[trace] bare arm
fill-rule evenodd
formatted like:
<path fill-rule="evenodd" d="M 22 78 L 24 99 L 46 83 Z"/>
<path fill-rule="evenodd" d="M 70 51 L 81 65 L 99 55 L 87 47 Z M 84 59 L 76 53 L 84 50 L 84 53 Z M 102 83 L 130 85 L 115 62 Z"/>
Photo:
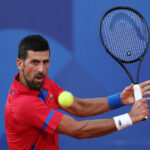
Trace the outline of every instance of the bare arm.
<path fill-rule="evenodd" d="M 104 119 L 92 120 L 80 121 L 80 122 L 75 120 L 72 118 L 66 115 L 64 115 L 62 119 L 56 129 L 56 132 L 63 134 L 79 139 L 91 138 L 103 136 L 111 133 L 117 131 L 117 129 L 115 123 L 113 119 Z M 129 113 L 129 115 L 133 123 L 136 123 L 143 120 L 145 116 L 148 116 L 149 118 L 149 113 L 148 109 L 147 100 L 150 100 L 149 98 L 145 99 L 144 98 L 141 100 L 136 102 Z"/>
<path fill-rule="evenodd" d="M 72 137 L 79 139 L 92 138 L 106 135 L 107 134 L 111 133 L 117 130 L 114 123 L 113 119 L 94 120 L 90 120 L 82 121 L 79 122 L 68 116 L 64 115 L 56 130 L 56 132 L 57 132 L 61 134 L 65 134 Z"/>
<path fill-rule="evenodd" d="M 103 113 L 110 110 L 109 106 L 108 105 L 107 97 L 105 98 L 100 98 L 86 99 L 82 99 L 74 97 L 74 101 L 72 105 L 71 106 L 67 108 L 62 107 L 60 108 L 66 111 L 75 116 L 80 117 L 85 117 L 92 116 Z"/>
<path fill-rule="evenodd" d="M 108 97 L 100 98 L 94 98 L 82 99 L 75 97 L 74 98 L 74 102 L 72 106 L 67 108 L 62 107 L 60 108 L 68 112 L 73 115 L 77 116 L 78 117 L 84 117 L 93 116 L 99 114 L 101 114 L 110 110 L 110 108 L 108 104 Z M 135 100 L 134 99 L 133 84 L 131 84 L 131 85 L 125 88 L 120 94 L 121 101 L 122 101 L 124 105 L 133 104 Z M 140 85 L 142 93 L 143 97 L 144 96 L 150 95 L 150 80 L 148 81 L 142 82 Z"/>

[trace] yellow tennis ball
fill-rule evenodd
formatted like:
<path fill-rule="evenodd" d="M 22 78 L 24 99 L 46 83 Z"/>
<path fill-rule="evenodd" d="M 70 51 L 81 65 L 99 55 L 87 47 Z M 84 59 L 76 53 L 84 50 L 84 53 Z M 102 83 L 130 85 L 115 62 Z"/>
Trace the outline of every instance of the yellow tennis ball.
<path fill-rule="evenodd" d="M 60 105 L 64 107 L 68 107 L 72 105 L 74 99 L 73 95 L 69 92 L 68 91 L 64 91 L 61 93 L 60 94 L 58 98 L 58 101 Z"/>

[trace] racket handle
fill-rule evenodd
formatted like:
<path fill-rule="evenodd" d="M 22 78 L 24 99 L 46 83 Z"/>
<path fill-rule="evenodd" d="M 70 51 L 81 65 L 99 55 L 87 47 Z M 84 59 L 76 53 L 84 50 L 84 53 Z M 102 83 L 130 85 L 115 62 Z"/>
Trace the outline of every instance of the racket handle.
<path fill-rule="evenodd" d="M 142 99 L 142 95 L 141 90 L 139 84 L 135 84 L 133 88 L 134 89 L 134 93 L 135 101 L 137 101 L 141 99 Z M 144 120 L 147 120 L 149 118 L 146 116 L 145 115 Z"/>
<path fill-rule="evenodd" d="M 133 88 L 134 89 L 134 93 L 135 101 L 139 100 L 143 97 L 142 96 L 141 90 L 139 84 L 135 84 Z"/>

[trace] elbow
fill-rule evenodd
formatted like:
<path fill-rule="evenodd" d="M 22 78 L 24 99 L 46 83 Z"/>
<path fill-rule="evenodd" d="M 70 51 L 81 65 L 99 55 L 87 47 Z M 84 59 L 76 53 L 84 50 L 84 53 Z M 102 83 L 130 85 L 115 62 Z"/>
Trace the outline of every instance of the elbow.
<path fill-rule="evenodd" d="M 70 136 L 74 138 L 78 140 L 86 139 L 81 135 L 83 134 L 76 133 L 74 134 L 73 134 Z"/>

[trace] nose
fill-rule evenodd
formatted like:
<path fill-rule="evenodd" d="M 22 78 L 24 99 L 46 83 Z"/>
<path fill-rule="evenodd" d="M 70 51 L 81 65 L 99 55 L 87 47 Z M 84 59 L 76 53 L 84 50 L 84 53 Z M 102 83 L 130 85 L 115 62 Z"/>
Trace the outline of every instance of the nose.
<path fill-rule="evenodd" d="M 39 64 L 38 68 L 38 72 L 43 73 L 44 73 L 44 66 L 41 62 L 41 64 Z"/>

